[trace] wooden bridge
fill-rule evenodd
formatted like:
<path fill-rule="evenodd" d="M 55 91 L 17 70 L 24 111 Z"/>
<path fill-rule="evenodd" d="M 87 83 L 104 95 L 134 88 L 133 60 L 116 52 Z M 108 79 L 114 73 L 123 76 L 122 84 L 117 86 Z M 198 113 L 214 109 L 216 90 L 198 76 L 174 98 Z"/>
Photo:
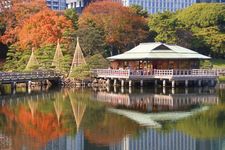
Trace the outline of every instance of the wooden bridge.
<path fill-rule="evenodd" d="M 12 90 L 16 88 L 16 84 L 19 83 L 25 83 L 27 88 L 28 87 L 29 87 L 32 81 L 33 82 L 40 82 L 41 84 L 45 81 L 47 80 L 51 82 L 53 84 L 58 84 L 62 76 L 61 74 L 53 71 L 38 71 L 34 72 L 22 72 L 24 73 L 16 72 L 0 72 L 0 84 L 11 84 L 11 88 Z"/>
<path fill-rule="evenodd" d="M 100 78 L 109 80 L 112 79 L 114 80 L 114 85 L 118 84 L 117 83 L 117 79 L 121 81 L 121 86 L 124 86 L 125 81 L 129 80 L 129 86 L 133 85 L 132 84 L 132 81 L 138 80 L 140 81 L 140 85 L 143 86 L 143 81 L 146 80 L 154 80 L 157 85 L 157 80 L 163 80 L 163 86 L 166 86 L 166 81 L 171 81 L 173 88 L 175 85 L 175 81 L 185 81 L 185 86 L 188 86 L 188 81 L 197 81 L 199 86 L 203 85 L 202 84 L 202 81 L 205 80 L 210 81 L 211 85 L 215 85 L 215 80 L 219 77 L 217 76 L 225 75 L 225 69 L 166 69 L 168 70 L 157 69 L 145 71 L 146 70 L 132 70 L 126 69 L 128 70 L 118 69 L 94 69 L 93 71 L 92 69 L 93 76 L 96 78 Z M 109 81 L 106 83 L 108 84 L 111 82 Z"/>

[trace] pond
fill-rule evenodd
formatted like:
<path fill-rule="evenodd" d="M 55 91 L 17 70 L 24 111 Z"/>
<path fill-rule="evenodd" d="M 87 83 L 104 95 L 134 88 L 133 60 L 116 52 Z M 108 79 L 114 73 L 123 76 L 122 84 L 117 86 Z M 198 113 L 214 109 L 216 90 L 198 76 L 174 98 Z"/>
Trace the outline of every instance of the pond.
<path fill-rule="evenodd" d="M 207 87 L 203 88 L 178 88 L 174 89 L 168 88 L 153 88 L 151 87 L 127 89 L 119 88 L 97 88 L 93 89 L 89 88 L 67 89 L 34 89 L 26 93 L 24 89 L 18 89 L 16 93 L 8 95 L 7 88 L 1 92 L 0 99 L 0 149 L 15 150 L 221 150 L 225 149 L 225 85 L 219 84 L 214 88 Z"/>

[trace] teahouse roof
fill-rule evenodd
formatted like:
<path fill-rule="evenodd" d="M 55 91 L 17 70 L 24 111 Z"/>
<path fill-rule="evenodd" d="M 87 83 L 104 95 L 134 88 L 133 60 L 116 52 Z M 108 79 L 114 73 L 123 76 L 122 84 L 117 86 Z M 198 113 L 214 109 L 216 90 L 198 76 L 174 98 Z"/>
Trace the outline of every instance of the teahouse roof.
<path fill-rule="evenodd" d="M 137 46 L 130 50 L 122 54 L 117 55 L 110 57 L 109 57 L 106 59 L 113 60 L 131 60 L 150 59 L 211 59 L 210 57 L 200 54 L 192 50 L 176 45 L 171 45 L 157 42 L 155 43 L 141 43 Z"/>

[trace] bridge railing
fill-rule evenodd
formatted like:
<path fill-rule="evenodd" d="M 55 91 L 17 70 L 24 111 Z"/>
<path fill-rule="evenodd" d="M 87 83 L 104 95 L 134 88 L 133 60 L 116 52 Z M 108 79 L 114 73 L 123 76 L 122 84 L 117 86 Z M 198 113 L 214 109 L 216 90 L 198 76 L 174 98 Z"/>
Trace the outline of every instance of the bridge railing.
<path fill-rule="evenodd" d="M 21 72 L 23 73 L 15 72 L 4 72 L 0 73 L 0 80 L 9 80 L 24 79 L 32 79 L 45 78 L 60 77 L 60 74 L 56 72 L 52 71 L 45 71 L 41 72 L 39 71 L 37 72 Z"/>

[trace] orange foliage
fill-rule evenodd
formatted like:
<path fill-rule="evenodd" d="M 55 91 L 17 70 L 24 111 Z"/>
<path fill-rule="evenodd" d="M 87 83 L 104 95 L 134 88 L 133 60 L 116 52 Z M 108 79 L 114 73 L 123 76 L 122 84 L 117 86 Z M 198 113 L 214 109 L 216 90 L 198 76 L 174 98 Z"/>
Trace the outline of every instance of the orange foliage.
<path fill-rule="evenodd" d="M 99 28 L 105 32 L 105 39 L 107 43 L 114 46 L 119 49 L 121 49 L 125 48 L 131 44 L 134 46 L 136 44 L 142 41 L 147 37 L 148 33 L 147 22 L 143 17 L 139 16 L 131 9 L 127 7 L 125 7 L 118 3 L 103 1 L 105 2 L 96 2 L 91 4 L 84 10 L 82 15 L 79 20 L 79 26 L 82 27 L 93 26 L 93 25 Z"/>
<path fill-rule="evenodd" d="M 15 42 L 17 39 L 17 34 L 21 27 L 21 26 L 24 22 L 24 20 L 28 18 L 34 14 L 40 11 L 40 10 L 47 9 L 47 7 L 45 1 L 46 0 L 10 0 L 10 9 L 3 9 L 0 19 L 0 22 L 3 22 L 6 26 L 6 30 L 3 36 L 1 38 L 0 36 L 0 41 L 6 44 L 9 44 Z"/>
<path fill-rule="evenodd" d="M 30 46 L 35 47 L 39 47 L 43 44 L 54 43 L 56 43 L 57 39 L 61 39 L 64 32 L 72 30 L 72 23 L 69 19 L 68 21 L 64 16 L 59 15 L 58 16 L 56 12 L 49 10 L 44 10 L 34 15 L 25 21 L 18 35 L 18 44 L 23 48 Z"/>

